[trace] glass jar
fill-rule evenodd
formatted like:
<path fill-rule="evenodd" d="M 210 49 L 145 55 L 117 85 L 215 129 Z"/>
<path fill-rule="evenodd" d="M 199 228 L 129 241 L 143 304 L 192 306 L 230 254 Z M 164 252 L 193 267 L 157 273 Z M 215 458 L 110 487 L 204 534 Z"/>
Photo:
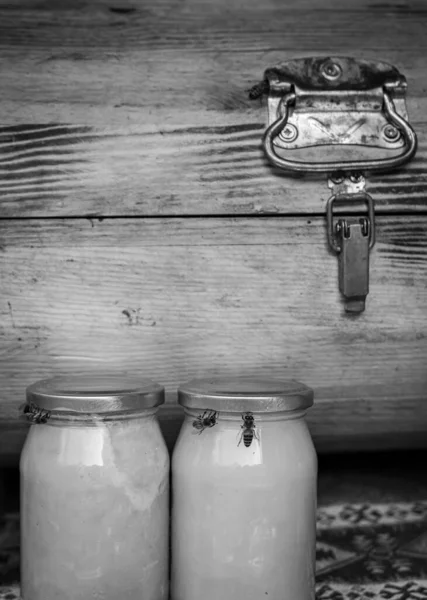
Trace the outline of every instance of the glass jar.
<path fill-rule="evenodd" d="M 249 379 L 204 379 L 192 381 L 180 387 L 178 397 L 185 410 L 185 418 L 172 456 L 172 565 L 171 600 L 261 600 L 311 600 L 314 596 L 315 567 L 317 458 L 304 417 L 306 410 L 313 402 L 313 391 L 299 382 Z"/>
<path fill-rule="evenodd" d="M 22 596 L 24 600 L 136 600 L 165 600 L 168 596 L 169 526 L 169 456 L 156 416 L 158 405 L 164 402 L 164 388 L 150 381 L 110 376 L 101 379 L 93 377 L 57 378 L 40 381 L 27 388 L 27 403 L 23 410 L 32 422 L 21 456 L 21 576 Z"/>

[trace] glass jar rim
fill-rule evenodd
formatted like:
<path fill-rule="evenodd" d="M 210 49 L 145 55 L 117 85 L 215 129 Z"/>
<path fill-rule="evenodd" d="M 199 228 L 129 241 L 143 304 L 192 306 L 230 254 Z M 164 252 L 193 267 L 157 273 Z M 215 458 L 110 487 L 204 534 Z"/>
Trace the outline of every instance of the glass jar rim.
<path fill-rule="evenodd" d="M 297 380 L 282 380 L 251 377 L 231 377 L 227 378 L 210 378 L 194 379 L 178 387 L 178 402 L 184 407 L 200 409 L 208 409 L 216 411 L 237 412 L 272 412 L 304 410 L 312 406 L 314 394 L 312 389 Z"/>
<path fill-rule="evenodd" d="M 148 379 L 118 374 L 98 374 L 85 375 L 60 376 L 39 380 L 26 388 L 26 401 L 29 406 L 35 406 L 42 410 L 59 412 L 92 413 L 100 414 L 105 413 L 129 411 L 154 407 L 164 403 L 165 397 L 164 387 Z"/>

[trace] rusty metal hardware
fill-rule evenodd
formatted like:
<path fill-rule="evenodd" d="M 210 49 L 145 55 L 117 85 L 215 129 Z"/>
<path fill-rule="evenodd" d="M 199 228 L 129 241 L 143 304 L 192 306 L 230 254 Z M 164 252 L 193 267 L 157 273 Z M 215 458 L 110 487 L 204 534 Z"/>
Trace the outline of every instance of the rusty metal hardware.
<path fill-rule="evenodd" d="M 252 88 L 249 95 L 253 99 L 268 95 L 268 123 L 263 138 L 263 146 L 266 157 L 275 166 L 291 172 L 328 172 L 332 194 L 327 203 L 327 228 L 329 245 L 338 256 L 339 266 L 339 287 L 345 299 L 345 310 L 350 313 L 364 312 L 366 297 L 369 291 L 369 253 L 375 243 L 374 199 L 365 192 L 366 173 L 390 170 L 405 164 L 415 155 L 417 148 L 417 137 L 408 120 L 405 98 L 407 85 L 405 77 L 393 66 L 383 62 L 362 60 L 346 57 L 314 57 L 290 60 L 265 70 L 263 81 Z M 354 203 L 362 201 L 368 206 L 368 216 L 351 216 L 334 223 L 333 206 L 340 201 Z"/>
<path fill-rule="evenodd" d="M 415 154 L 417 147 L 417 136 L 408 122 L 405 100 L 406 81 L 396 68 L 385 63 L 343 57 L 325 58 L 316 57 L 291 60 L 265 71 L 263 85 L 252 91 L 252 98 L 261 92 L 268 93 L 268 125 L 263 138 L 264 151 L 270 162 L 276 166 L 291 171 L 303 172 L 364 171 L 382 171 L 395 168 L 409 161 Z M 340 159 L 321 161 L 314 159 L 295 160 L 288 157 L 297 150 L 323 146 L 340 146 Z M 362 150 L 383 149 L 381 157 L 363 156 Z M 348 150 L 349 158 L 343 158 L 344 150 Z"/>
<path fill-rule="evenodd" d="M 353 217 L 349 220 L 338 221 L 336 230 L 341 233 L 341 251 L 338 256 L 339 268 L 339 289 L 346 299 L 345 306 L 346 312 L 355 313 L 362 313 L 365 309 L 365 300 L 369 290 L 369 243 L 368 238 L 369 224 L 367 218 L 360 218 L 358 219 Z"/>
<path fill-rule="evenodd" d="M 327 203 L 327 221 L 328 241 L 332 250 L 338 254 L 339 268 L 339 288 L 345 299 L 345 311 L 351 313 L 362 313 L 365 309 L 365 300 L 369 290 L 369 252 L 375 244 L 375 226 L 374 203 L 372 197 L 364 191 L 354 193 L 344 193 L 331 195 Z M 368 206 L 368 217 L 351 216 L 344 219 L 339 219 L 334 225 L 333 210 L 335 202 L 347 202 L 358 200 L 365 202 Z"/>

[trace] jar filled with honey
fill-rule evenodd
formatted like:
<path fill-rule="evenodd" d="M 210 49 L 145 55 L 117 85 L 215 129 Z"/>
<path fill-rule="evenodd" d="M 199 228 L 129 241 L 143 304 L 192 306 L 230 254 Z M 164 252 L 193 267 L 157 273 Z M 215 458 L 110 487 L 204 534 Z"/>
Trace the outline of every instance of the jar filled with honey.
<path fill-rule="evenodd" d="M 22 596 L 24 600 L 119 600 L 166 600 L 168 596 L 169 528 L 169 456 L 156 416 L 159 405 L 164 402 L 164 388 L 152 382 L 142 379 L 108 375 L 104 377 L 61 377 L 40 381 L 27 388 L 27 402 L 23 410 L 32 423 L 21 456 L 21 576 Z"/>
<path fill-rule="evenodd" d="M 298 382 L 251 379 L 203 379 L 191 381 L 179 388 L 178 398 L 185 411 L 185 418 L 172 456 L 172 563 L 171 600 L 261 600 L 312 600 L 314 596 L 315 566 L 317 457 L 304 416 L 313 401 L 313 390 Z"/>

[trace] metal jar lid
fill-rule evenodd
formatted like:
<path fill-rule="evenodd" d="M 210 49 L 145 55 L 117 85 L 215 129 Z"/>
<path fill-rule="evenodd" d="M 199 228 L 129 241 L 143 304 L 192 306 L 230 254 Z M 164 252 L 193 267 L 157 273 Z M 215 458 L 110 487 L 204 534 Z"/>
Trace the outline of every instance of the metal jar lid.
<path fill-rule="evenodd" d="M 197 409 L 205 408 L 217 411 L 234 412 L 270 412 L 304 410 L 313 405 L 313 390 L 300 382 L 293 380 L 282 380 L 251 378 L 207 378 L 205 379 L 195 379 L 180 386 L 178 390 L 178 402 L 185 407 Z"/>
<path fill-rule="evenodd" d="M 26 391 L 27 403 L 49 411 L 84 413 L 102 413 L 128 411 L 150 408 L 160 405 L 164 402 L 164 388 L 150 380 L 119 375 L 110 375 L 105 376 L 91 375 L 56 377 L 38 381 L 28 387 Z"/>

